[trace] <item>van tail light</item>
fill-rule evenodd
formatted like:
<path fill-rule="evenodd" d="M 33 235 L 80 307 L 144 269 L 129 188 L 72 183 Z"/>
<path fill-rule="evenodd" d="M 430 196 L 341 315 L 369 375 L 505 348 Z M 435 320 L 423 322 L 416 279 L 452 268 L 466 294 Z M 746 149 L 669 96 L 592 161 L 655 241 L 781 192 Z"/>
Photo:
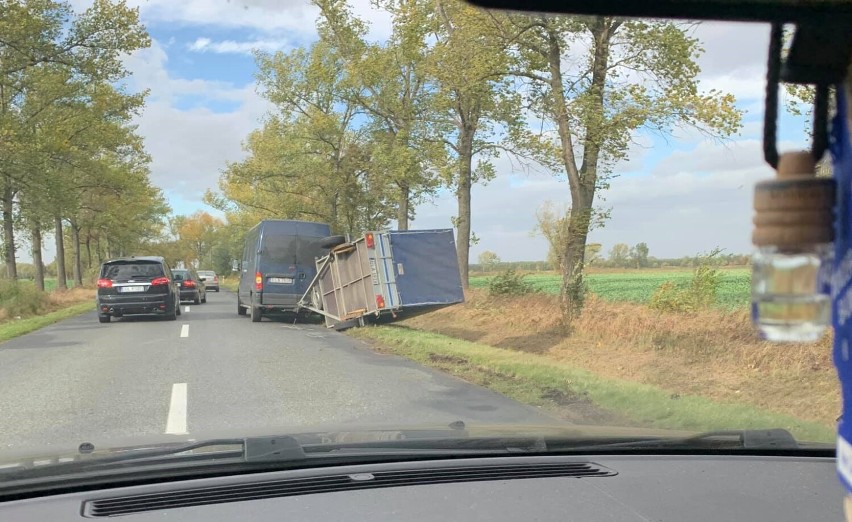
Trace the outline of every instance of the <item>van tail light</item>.
<path fill-rule="evenodd" d="M 385 307 L 385 301 L 382 295 L 376 295 L 376 303 L 378 308 L 380 309 Z"/>
<path fill-rule="evenodd" d="M 375 239 L 373 234 L 368 232 L 365 236 L 365 241 L 367 248 L 371 248 L 371 249 L 375 247 Z"/>
<path fill-rule="evenodd" d="M 99 278 L 97 284 L 98 288 L 111 288 L 113 287 L 113 283 L 111 279 L 103 278 Z"/>
<path fill-rule="evenodd" d="M 262 273 L 258 272 L 256 272 L 255 277 L 255 290 L 258 291 L 262 291 L 263 287 L 263 278 Z"/>
<path fill-rule="evenodd" d="M 194 288 L 196 285 L 195 281 L 189 280 L 187 280 L 183 282 L 183 286 L 187 288 Z"/>
<path fill-rule="evenodd" d="M 170 284 L 170 282 L 169 278 L 165 277 L 159 277 L 152 280 L 151 283 L 152 286 L 161 286 Z"/>

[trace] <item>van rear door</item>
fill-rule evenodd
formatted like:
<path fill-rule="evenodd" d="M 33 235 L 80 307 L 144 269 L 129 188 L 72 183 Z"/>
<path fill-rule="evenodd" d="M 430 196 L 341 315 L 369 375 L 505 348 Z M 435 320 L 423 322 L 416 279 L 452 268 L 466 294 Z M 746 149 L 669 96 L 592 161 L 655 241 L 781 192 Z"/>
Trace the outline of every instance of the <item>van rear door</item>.
<path fill-rule="evenodd" d="M 263 279 L 263 288 L 261 296 L 261 304 L 294 310 L 300 298 L 306 291 L 316 272 L 315 259 L 325 252 L 319 245 L 321 240 L 331 234 L 328 226 L 314 223 L 284 222 L 286 223 L 268 223 L 263 227 L 260 252 L 257 265 Z"/>

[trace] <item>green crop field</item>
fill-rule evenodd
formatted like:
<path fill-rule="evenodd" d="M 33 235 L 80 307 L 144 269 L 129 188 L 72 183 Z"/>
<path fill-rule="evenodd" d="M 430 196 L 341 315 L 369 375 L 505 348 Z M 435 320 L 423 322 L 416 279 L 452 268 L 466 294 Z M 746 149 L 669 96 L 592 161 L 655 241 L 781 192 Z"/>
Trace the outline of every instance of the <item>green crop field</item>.
<path fill-rule="evenodd" d="M 687 270 L 626 270 L 622 272 L 606 273 L 594 273 L 586 275 L 586 280 L 591 292 L 606 300 L 646 303 L 661 284 L 667 281 L 672 281 L 680 285 L 688 285 L 692 277 L 692 272 Z M 750 300 L 750 270 L 743 268 L 722 269 L 723 275 L 722 282 L 717 294 L 717 304 L 725 309 L 747 307 Z M 558 294 L 561 277 L 555 274 L 528 274 L 525 279 L 538 289 L 547 293 Z M 487 287 L 490 276 L 475 276 L 470 278 L 470 286 L 474 288 Z"/>

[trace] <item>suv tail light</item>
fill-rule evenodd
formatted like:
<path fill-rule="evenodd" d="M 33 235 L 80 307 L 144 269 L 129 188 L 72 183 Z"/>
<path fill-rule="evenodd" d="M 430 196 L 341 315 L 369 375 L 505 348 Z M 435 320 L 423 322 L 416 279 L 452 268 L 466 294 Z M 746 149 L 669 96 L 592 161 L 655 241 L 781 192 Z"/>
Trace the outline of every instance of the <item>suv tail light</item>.
<path fill-rule="evenodd" d="M 255 277 L 255 290 L 258 291 L 262 291 L 263 287 L 263 277 L 261 272 L 256 272 Z"/>
<path fill-rule="evenodd" d="M 151 283 L 152 286 L 159 286 L 166 285 L 170 284 L 170 280 L 166 277 L 159 277 L 152 280 Z"/>
<path fill-rule="evenodd" d="M 103 278 L 99 278 L 97 284 L 98 288 L 111 288 L 113 287 L 113 283 L 111 279 Z"/>

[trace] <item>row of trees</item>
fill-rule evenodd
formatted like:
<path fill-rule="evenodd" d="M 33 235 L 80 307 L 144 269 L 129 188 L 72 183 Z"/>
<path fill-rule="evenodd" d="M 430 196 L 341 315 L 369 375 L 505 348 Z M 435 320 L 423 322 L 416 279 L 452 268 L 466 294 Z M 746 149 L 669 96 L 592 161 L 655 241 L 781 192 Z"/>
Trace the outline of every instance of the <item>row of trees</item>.
<path fill-rule="evenodd" d="M 122 56 L 150 45 L 149 35 L 139 21 L 138 12 L 122 2 L 95 0 L 84 12 L 76 13 L 68 2 L 49 0 L 0 0 L 0 207 L 6 276 L 18 278 L 16 255 L 23 241 L 30 244 L 37 285 L 44 289 L 42 247 L 46 236 L 52 234 L 56 244 L 58 286 L 67 287 L 66 273 L 71 272 L 78 283 L 82 283 L 84 271 L 105 257 L 128 254 L 159 237 L 169 209 L 161 192 L 149 183 L 149 158 L 131 121 L 143 107 L 145 93 L 128 93 L 122 83 L 129 73 L 122 64 Z"/>
<path fill-rule="evenodd" d="M 330 223 L 337 233 L 384 227 L 392 220 L 405 230 L 417 205 L 445 186 L 455 192 L 458 210 L 454 218 L 462 280 L 467 283 L 469 248 L 472 241 L 471 186 L 494 178 L 494 156 L 504 153 L 567 178 L 565 200 L 570 202 L 552 261 L 562 267 L 562 310 L 569 321 L 581 307 L 588 230 L 607 216 L 596 208 L 596 194 L 606 188 L 614 164 L 624 158 L 636 130 L 646 127 L 665 134 L 676 127 L 694 127 L 720 139 L 737 131 L 741 119 L 731 94 L 699 91 L 697 79 L 700 43 L 690 35 L 689 25 L 602 17 L 557 17 L 480 11 L 458 0 L 380 0 L 374 4 L 391 15 L 393 30 L 387 41 L 375 43 L 367 39 L 367 22 L 356 17 L 344 0 L 313 0 L 319 11 L 319 39 L 314 44 L 288 52 L 256 54 L 261 91 L 277 108 L 245 142 L 246 160 L 228 165 L 220 178 L 219 193 L 208 193 L 207 202 L 227 213 L 229 222 L 254 222 L 263 217 L 309 218 Z"/>
<path fill-rule="evenodd" d="M 587 266 L 602 268 L 653 268 L 715 266 L 748 266 L 751 262 L 751 256 L 747 254 L 727 254 L 720 252 L 716 252 L 711 255 L 705 254 L 675 258 L 659 258 L 648 255 L 646 243 L 640 243 L 631 248 L 625 244 L 617 244 L 610 250 L 609 257 L 605 258 L 600 255 L 601 244 L 594 243 L 587 245 L 586 257 Z M 516 261 L 510 262 L 502 261 L 498 255 L 492 251 L 484 251 L 478 256 L 476 264 L 471 264 L 471 271 L 478 272 L 496 272 L 511 269 L 524 272 L 533 271 L 548 271 L 559 270 L 559 266 L 553 264 L 549 261 Z"/>

